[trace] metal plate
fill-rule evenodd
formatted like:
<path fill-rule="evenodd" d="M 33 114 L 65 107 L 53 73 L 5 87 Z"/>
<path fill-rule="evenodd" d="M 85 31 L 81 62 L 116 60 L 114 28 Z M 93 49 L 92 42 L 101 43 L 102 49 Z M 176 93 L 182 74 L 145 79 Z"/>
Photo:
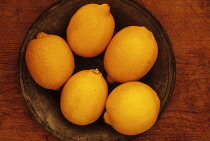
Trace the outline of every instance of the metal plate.
<path fill-rule="evenodd" d="M 66 30 L 70 19 L 75 12 L 82 6 L 89 3 L 96 3 L 100 4 L 105 3 L 109 4 L 116 23 L 116 27 L 115 32 L 127 26 L 133 25 L 144 26 L 148 28 L 154 35 L 158 44 L 159 54 L 156 63 L 148 74 L 143 78 L 139 80 L 149 85 L 157 92 L 161 102 L 161 109 L 160 116 L 163 112 L 163 110 L 170 98 L 173 91 L 175 80 L 175 59 L 170 41 L 164 29 L 155 17 L 144 7 L 132 0 L 63 0 L 53 5 L 42 14 L 34 23 L 29 30 L 19 52 L 18 71 L 19 85 L 28 107 L 42 127 L 56 137 L 65 140 L 69 139 L 72 140 L 101 140 L 112 141 L 120 140 L 120 141 L 132 139 L 137 136 L 129 136 L 123 135 L 117 132 L 110 126 L 103 122 L 103 118 L 101 117 L 95 122 L 89 125 L 83 126 L 74 125 L 64 118 L 60 110 L 59 100 L 60 100 L 60 91 L 47 90 L 36 84 L 30 75 L 27 69 L 25 59 L 25 51 L 30 40 L 36 37 L 37 33 L 42 31 L 51 34 L 56 34 L 66 39 Z M 105 77 L 106 73 L 103 66 L 103 54 L 93 58 L 83 58 L 75 55 L 75 61 L 76 65 L 75 72 L 80 71 L 78 70 L 97 68 L 102 72 Z M 109 85 L 109 91 L 116 87 L 118 83 Z"/>

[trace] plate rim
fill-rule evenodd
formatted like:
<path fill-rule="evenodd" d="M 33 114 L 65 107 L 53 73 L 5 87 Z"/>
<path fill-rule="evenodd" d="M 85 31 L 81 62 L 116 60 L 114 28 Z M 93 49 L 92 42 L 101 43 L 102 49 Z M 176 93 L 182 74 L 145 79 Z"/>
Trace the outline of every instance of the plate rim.
<path fill-rule="evenodd" d="M 26 39 L 32 36 L 32 34 L 39 23 L 49 14 L 60 6 L 66 3 L 70 2 L 74 2 L 74 0 L 61 0 L 52 4 L 39 15 L 36 19 L 31 25 L 26 33 L 26 34 L 20 47 L 18 56 L 17 67 L 17 78 L 18 76 L 19 89 L 29 110 L 35 118 L 41 127 L 58 139 L 72 140 L 74 140 L 70 138 L 63 135 L 58 132 L 57 132 L 50 128 L 50 126 L 45 122 L 42 119 L 37 113 L 34 109 L 30 101 L 27 97 L 26 90 L 23 80 L 23 72 L 22 74 L 23 65 L 22 61 L 24 61 L 24 57 L 20 57 L 25 55 L 24 54 L 28 42 Z M 171 66 L 172 70 L 171 69 L 172 72 L 169 71 L 168 73 L 172 73 L 171 77 L 168 79 L 171 79 L 171 87 L 167 88 L 168 93 L 169 93 L 166 98 L 165 96 L 164 99 L 167 99 L 165 104 L 163 106 L 159 114 L 159 118 L 161 117 L 166 109 L 171 98 L 172 97 L 175 85 L 176 77 L 176 64 L 175 57 L 171 42 L 168 35 L 166 31 L 159 21 L 145 6 L 134 0 L 117 0 L 127 4 L 132 2 L 132 6 L 130 3 L 129 5 L 133 7 L 133 5 L 136 5 L 137 9 L 140 8 L 142 9 L 151 16 L 163 33 L 165 37 L 161 37 L 166 40 L 166 43 L 169 48 L 170 55 L 169 55 L 171 59 L 169 62 Z M 134 135 L 129 139 L 133 139 L 142 134 L 137 134 L 139 135 Z M 43 124 L 44 122 L 45 126 Z"/>

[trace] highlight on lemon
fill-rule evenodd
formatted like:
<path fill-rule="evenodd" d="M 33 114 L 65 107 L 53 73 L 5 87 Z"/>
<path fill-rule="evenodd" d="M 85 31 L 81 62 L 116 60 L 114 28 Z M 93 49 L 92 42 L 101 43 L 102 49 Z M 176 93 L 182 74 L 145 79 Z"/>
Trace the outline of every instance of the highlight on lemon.
<path fill-rule="evenodd" d="M 120 85 L 115 88 L 109 95 L 106 102 L 106 111 L 104 114 L 104 120 L 106 123 L 111 125 L 114 129 L 120 133 L 127 135 L 136 135 L 144 132 L 150 129 L 155 123 L 158 117 L 160 109 L 160 101 L 158 96 L 156 92 L 149 86 L 141 82 L 137 81 L 130 81 L 132 82 L 127 82 Z"/>
<path fill-rule="evenodd" d="M 88 4 L 83 6 L 79 9 L 75 13 L 70 20 L 67 30 L 67 40 L 73 52 L 78 55 L 84 57 L 93 57 L 98 55 L 103 52 L 106 48 L 112 37 L 114 32 L 115 24 L 114 18 L 110 12 L 110 6 L 107 4 Z"/>
<path fill-rule="evenodd" d="M 104 60 L 104 66 L 107 73 L 108 74 L 107 79 L 110 83 L 116 82 L 120 82 L 120 83 L 138 80 L 147 74 L 154 64 L 157 58 L 158 52 L 158 47 L 155 39 L 152 32 L 147 29 L 146 27 L 134 26 L 128 26 L 119 31 L 113 38 L 107 48 L 105 53 Z"/>
<path fill-rule="evenodd" d="M 106 82 L 101 73 L 98 69 L 91 69 L 89 70 L 83 70 L 78 72 L 71 77 L 67 82 L 64 87 L 62 91 L 60 103 L 61 110 L 65 118 L 71 122 L 78 125 L 86 125 L 91 123 L 97 120 L 101 115 L 105 108 L 105 104 L 108 94 L 108 87 Z"/>
<path fill-rule="evenodd" d="M 35 81 L 36 83 L 45 88 L 50 89 L 56 90 L 63 86 L 65 82 L 69 79 L 73 72 L 75 66 L 73 54 L 69 46 L 66 41 L 62 38 L 56 35 L 47 34 L 43 32 L 40 32 L 37 36 L 37 38 L 30 41 L 27 47 L 25 56 L 27 68 L 28 68 L 30 74 Z"/>

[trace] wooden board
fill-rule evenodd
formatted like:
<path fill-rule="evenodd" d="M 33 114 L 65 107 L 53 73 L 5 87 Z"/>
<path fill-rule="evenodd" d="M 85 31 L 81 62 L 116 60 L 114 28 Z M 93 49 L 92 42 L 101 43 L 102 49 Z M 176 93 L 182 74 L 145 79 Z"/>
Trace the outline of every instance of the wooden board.
<path fill-rule="evenodd" d="M 173 95 L 165 111 L 156 124 L 152 129 L 133 140 L 209 140 L 210 130 L 209 124 L 210 120 L 209 109 L 210 111 L 209 95 L 210 91 L 209 86 L 209 76 L 210 48 L 210 16 L 210 5 L 208 0 L 190 0 L 184 1 L 180 0 L 176 1 L 172 0 L 166 1 L 158 1 L 152 0 L 148 1 L 138 0 L 137 2 L 143 5 L 150 10 L 161 23 L 167 32 L 172 43 L 176 59 L 177 68 L 176 71 L 176 83 Z M 4 0 L 0 4 L 0 33 L 1 37 L 0 44 L 0 140 L 4 141 L 11 140 L 39 140 L 43 141 L 48 140 L 53 141 L 58 140 L 43 129 L 38 123 L 29 111 L 26 105 L 19 89 L 16 73 L 17 63 L 19 50 L 29 28 L 39 15 L 57 0 L 45 1 L 38 0 L 36 1 L 16 0 L 12 1 Z"/>

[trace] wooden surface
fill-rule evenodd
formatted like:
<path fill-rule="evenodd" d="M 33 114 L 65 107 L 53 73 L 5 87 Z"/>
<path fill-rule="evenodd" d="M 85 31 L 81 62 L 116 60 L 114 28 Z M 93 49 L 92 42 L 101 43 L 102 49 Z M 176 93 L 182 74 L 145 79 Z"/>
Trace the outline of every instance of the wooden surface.
<path fill-rule="evenodd" d="M 174 140 L 205 141 L 210 140 L 210 65 L 210 1 L 208 0 L 150 0 L 138 0 L 138 2 L 143 5 L 152 12 L 164 27 L 168 34 L 172 43 L 176 61 L 176 83 L 173 95 L 165 112 L 155 126 L 147 132 L 135 139 L 135 141 L 146 140 Z M 43 129 L 37 122 L 29 111 L 21 94 L 19 88 L 17 76 L 17 63 L 19 50 L 22 43 L 29 28 L 34 21 L 44 10 L 57 1 L 55 0 L 0 0 L 0 85 L 0 141 L 16 141 L 20 140 L 29 141 L 57 141 L 57 139 Z"/>

